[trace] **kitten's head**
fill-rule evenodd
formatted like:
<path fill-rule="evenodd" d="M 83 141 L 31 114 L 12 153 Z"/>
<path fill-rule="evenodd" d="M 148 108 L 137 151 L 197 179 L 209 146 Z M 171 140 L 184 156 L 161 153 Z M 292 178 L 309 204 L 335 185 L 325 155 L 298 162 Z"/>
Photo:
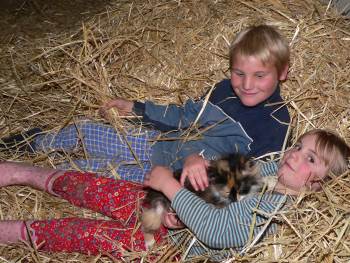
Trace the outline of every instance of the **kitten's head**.
<path fill-rule="evenodd" d="M 244 196 L 254 193 L 260 192 L 262 188 L 263 183 L 259 172 L 259 168 L 257 164 L 252 160 L 242 155 L 234 154 L 222 159 L 212 162 L 209 171 L 209 175 L 210 183 L 217 186 L 221 189 L 220 191 L 223 196 L 228 198 L 231 202 L 236 201 L 240 199 Z"/>

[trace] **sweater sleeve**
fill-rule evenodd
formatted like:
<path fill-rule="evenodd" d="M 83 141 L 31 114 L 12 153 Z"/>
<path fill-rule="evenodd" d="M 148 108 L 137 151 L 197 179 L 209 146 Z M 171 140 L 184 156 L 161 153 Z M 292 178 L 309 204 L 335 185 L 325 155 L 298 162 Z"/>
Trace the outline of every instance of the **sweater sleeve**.
<path fill-rule="evenodd" d="M 253 211 L 257 206 L 259 198 L 258 195 L 252 197 L 248 197 L 241 201 L 232 203 L 228 206 L 224 208 L 217 208 L 205 202 L 194 194 L 186 189 L 181 189 L 175 196 L 172 202 L 172 206 L 181 220 L 194 234 L 200 241 L 210 248 L 218 249 L 231 248 L 240 249 L 249 241 L 249 231 L 253 218 Z M 257 208 L 267 213 L 272 213 L 281 201 L 281 195 L 277 194 L 265 194 Z M 254 235 L 258 234 L 261 229 L 263 224 L 267 219 L 261 215 L 257 215 L 254 231 Z M 268 233 L 272 232 L 274 229 L 270 227 Z"/>
<path fill-rule="evenodd" d="M 276 175 L 278 168 L 278 163 L 275 161 L 271 161 L 267 162 L 259 161 L 258 163 L 260 166 L 260 172 L 261 176 L 265 177 L 270 176 L 276 176 Z"/>
<path fill-rule="evenodd" d="M 170 131 L 174 130 L 183 129 L 189 127 L 194 120 L 194 119 L 198 114 L 198 106 L 193 107 L 194 103 L 192 101 L 188 101 L 184 106 L 174 105 L 176 104 L 163 105 L 159 105 L 154 103 L 150 101 L 146 101 L 145 103 L 139 102 L 134 102 L 134 106 L 133 110 L 135 114 L 142 116 L 142 120 L 147 123 L 151 124 L 161 131 Z"/>
<path fill-rule="evenodd" d="M 196 122 L 199 127 L 206 127 L 220 123 L 225 119 L 229 118 L 222 110 L 210 103 L 206 104 L 206 106 L 202 100 L 197 101 L 189 100 L 182 106 L 173 104 L 165 105 L 159 105 L 147 100 L 145 103 L 138 102 L 134 102 L 134 106 L 133 110 L 137 115 L 141 115 L 144 122 L 152 124 L 158 129 L 162 131 L 169 131 L 186 129 Z"/>

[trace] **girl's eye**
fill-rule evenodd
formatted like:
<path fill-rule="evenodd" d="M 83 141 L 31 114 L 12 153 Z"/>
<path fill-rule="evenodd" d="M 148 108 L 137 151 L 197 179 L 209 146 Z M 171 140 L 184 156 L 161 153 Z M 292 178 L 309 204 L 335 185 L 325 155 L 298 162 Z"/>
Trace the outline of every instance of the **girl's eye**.
<path fill-rule="evenodd" d="M 298 151 L 301 150 L 302 146 L 300 143 L 297 143 L 292 147 Z"/>
<path fill-rule="evenodd" d="M 307 158 L 308 162 L 313 163 L 315 163 L 315 158 L 312 156 L 308 156 Z"/>

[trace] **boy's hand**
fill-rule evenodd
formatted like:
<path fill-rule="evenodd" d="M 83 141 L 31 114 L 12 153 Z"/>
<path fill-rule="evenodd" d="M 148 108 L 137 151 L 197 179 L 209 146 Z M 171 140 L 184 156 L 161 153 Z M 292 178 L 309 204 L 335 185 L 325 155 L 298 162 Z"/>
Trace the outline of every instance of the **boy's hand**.
<path fill-rule="evenodd" d="M 175 195 L 177 191 L 178 191 L 182 188 L 179 182 L 173 177 L 173 173 L 169 168 L 162 166 L 157 166 L 153 167 L 150 173 L 146 174 L 144 185 L 152 188 L 156 190 L 161 191 L 171 202 Z"/>
<path fill-rule="evenodd" d="M 119 114 L 124 116 L 128 116 L 132 115 L 132 111 L 134 104 L 134 102 L 121 98 L 117 98 L 110 101 L 105 104 L 99 109 L 99 113 L 104 119 L 108 119 L 108 110 L 112 109 L 110 108 L 115 108 L 117 109 Z"/>
<path fill-rule="evenodd" d="M 209 166 L 209 162 L 201 157 L 201 156 L 197 154 L 193 154 L 188 156 L 185 160 L 184 166 L 182 172 L 180 180 L 181 185 L 184 186 L 185 181 L 187 176 L 191 184 L 196 191 L 200 190 L 202 191 L 209 186 L 209 182 L 207 172 L 207 167 Z"/>

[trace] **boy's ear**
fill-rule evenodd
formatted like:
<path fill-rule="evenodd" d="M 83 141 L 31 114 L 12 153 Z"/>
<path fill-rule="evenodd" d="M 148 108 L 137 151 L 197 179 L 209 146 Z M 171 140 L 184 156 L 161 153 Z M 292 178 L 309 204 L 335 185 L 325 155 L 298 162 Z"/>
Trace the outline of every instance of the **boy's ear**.
<path fill-rule="evenodd" d="M 279 80 L 282 81 L 286 80 L 287 78 L 289 67 L 288 63 L 287 65 L 285 65 L 279 76 Z"/>

